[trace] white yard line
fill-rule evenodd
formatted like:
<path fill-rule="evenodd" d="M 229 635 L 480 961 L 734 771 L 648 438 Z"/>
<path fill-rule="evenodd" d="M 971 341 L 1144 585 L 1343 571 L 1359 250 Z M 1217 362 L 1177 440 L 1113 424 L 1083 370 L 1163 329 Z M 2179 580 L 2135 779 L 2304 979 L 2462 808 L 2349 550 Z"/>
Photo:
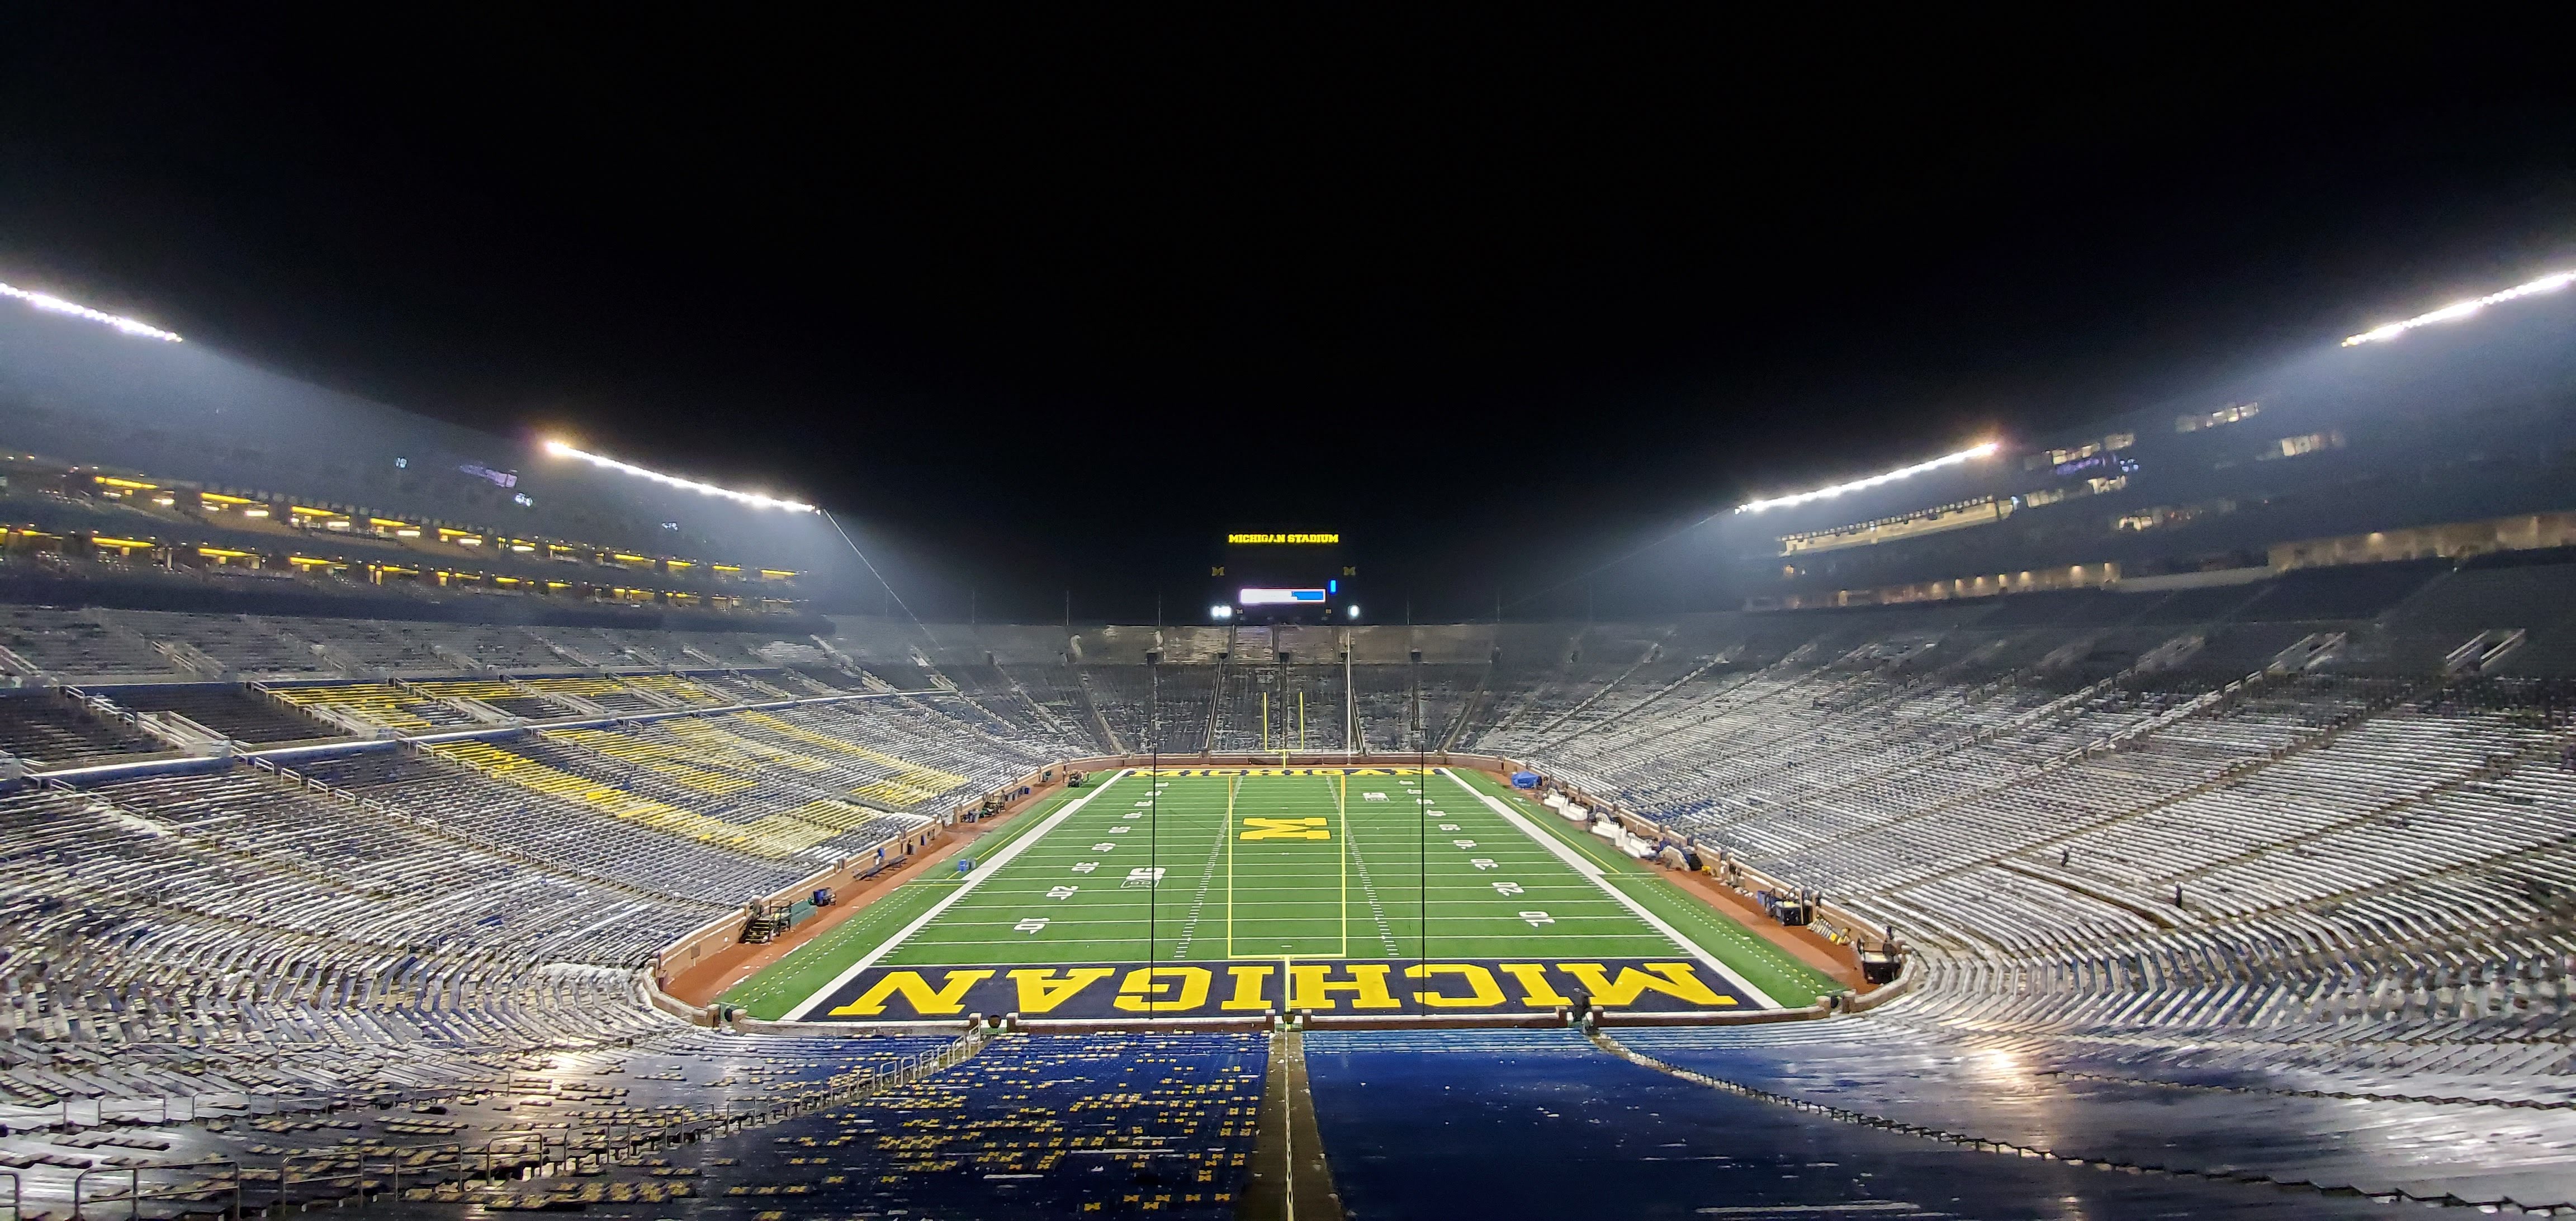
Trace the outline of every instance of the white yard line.
<path fill-rule="evenodd" d="M 1031 845 L 1040 840 L 1098 796 L 1132 773 L 1124 770 L 1092 792 L 1063 806 L 1028 834 L 1019 837 L 973 871 L 947 895 L 850 966 L 784 1016 L 783 1021 L 801 1021 L 811 1011 L 906 940 L 910 938 Z"/>
<path fill-rule="evenodd" d="M 1717 972 L 1744 997 L 1768 1008 L 1781 1008 L 1781 1004 L 1733 970 L 1718 957 L 1695 942 L 1612 883 L 1600 867 L 1498 799 L 1475 788 L 1448 768 L 1439 768 L 1440 774 L 1445 775 L 1492 811 L 1543 847 L 1647 924 Z"/>
<path fill-rule="evenodd" d="M 1172 953 L 1173 960 L 1185 959 L 1188 948 L 1194 939 L 1195 929 L 1202 916 L 1205 902 L 1215 876 L 1217 864 L 1230 838 L 1230 828 L 1224 828 L 1212 842 L 1210 855 L 1203 868 L 1197 889 L 1183 926 L 1181 936 Z"/>

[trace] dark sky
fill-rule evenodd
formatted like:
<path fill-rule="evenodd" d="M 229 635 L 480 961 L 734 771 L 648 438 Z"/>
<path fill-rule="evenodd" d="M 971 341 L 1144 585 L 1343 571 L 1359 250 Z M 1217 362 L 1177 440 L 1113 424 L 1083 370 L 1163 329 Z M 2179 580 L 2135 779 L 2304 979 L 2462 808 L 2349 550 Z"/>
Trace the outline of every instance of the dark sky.
<path fill-rule="evenodd" d="M 1940 453 L 1994 429 L 2024 436 L 2157 399 L 2403 312 L 2516 282 L 2576 256 L 2576 117 L 2562 68 L 2501 29 L 2454 42 L 2396 27 L 2262 43 L 2240 30 L 1918 26 L 1548 22 L 1477 7 L 1350 16 L 1169 10 L 1049 17 L 997 7 L 944 27 L 736 22 L 733 9 L 529 11 L 349 6 L 304 11 L 203 5 L 19 11 L 0 45 L 0 277 L 147 318 L 268 368 L 504 434 L 560 427 L 643 464 L 800 490 L 883 539 L 919 603 L 1051 618 L 1068 587 L 1082 615 L 1149 614 L 1154 589 L 1195 602 L 1210 542 L 1228 527 L 1339 528 L 1381 597 L 1411 596 L 1421 616 L 1470 614 L 1740 498 Z"/>

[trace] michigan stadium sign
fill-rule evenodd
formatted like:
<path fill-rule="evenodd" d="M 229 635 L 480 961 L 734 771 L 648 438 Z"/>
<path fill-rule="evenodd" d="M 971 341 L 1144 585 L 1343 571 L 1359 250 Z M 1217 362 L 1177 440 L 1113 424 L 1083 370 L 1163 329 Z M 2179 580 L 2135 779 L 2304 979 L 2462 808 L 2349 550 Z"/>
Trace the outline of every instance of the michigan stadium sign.
<path fill-rule="evenodd" d="M 1337 544 L 1341 541 L 1338 533 L 1228 533 L 1227 544 L 1234 545 L 1293 544 Z"/>

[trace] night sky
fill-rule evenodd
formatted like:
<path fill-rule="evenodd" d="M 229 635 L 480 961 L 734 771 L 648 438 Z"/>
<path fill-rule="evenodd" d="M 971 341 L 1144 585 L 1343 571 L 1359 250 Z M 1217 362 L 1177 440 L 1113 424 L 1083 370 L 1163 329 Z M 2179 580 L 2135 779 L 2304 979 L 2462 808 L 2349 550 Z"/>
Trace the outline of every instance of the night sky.
<path fill-rule="evenodd" d="M 952 25 L 737 23 L 735 8 L 564 14 L 359 6 L 297 11 L 201 5 L 20 9 L 0 36 L 0 278 L 145 318 L 263 367 L 505 435 L 568 431 L 598 449 L 666 470 L 793 490 L 845 514 L 886 547 L 907 598 L 928 612 L 1053 619 L 1068 588 L 1082 617 L 1140 617 L 1197 600 L 1212 543 L 1228 528 L 1339 529 L 1376 598 L 1409 598 L 1416 617 L 1580 612 L 1588 567 L 1736 501 L 2151 403 L 2378 322 L 2576 263 L 2576 101 L 2536 37 L 2356 29 L 2258 44 L 2252 31 L 2029 26 L 1754 26 L 1712 8 L 1704 23 L 1555 24 L 1491 9 L 1164 11 L 983 9 Z M 1613 600 L 1651 609 L 1679 587 L 1611 577 Z"/>

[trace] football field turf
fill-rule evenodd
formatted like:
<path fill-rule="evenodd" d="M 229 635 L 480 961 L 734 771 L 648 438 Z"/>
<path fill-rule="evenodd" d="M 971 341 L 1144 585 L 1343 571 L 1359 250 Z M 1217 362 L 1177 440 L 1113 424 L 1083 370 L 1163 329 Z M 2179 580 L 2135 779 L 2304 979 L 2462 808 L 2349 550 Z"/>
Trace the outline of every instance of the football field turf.
<path fill-rule="evenodd" d="M 1836 986 L 1753 933 L 1488 775 L 1434 768 L 1169 768 L 1123 772 L 1096 787 L 1056 794 L 974 848 L 975 868 L 917 878 L 725 994 L 759 1018 L 884 1021 L 1019 1012 L 1025 1016 L 1232 1015 L 1271 1009 L 1516 1012 L 1554 1008 L 1579 991 L 1597 1003 L 1672 1010 L 1804 1006 Z"/>

